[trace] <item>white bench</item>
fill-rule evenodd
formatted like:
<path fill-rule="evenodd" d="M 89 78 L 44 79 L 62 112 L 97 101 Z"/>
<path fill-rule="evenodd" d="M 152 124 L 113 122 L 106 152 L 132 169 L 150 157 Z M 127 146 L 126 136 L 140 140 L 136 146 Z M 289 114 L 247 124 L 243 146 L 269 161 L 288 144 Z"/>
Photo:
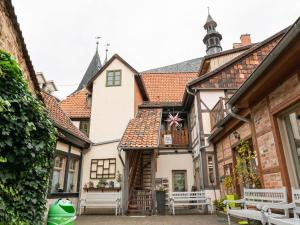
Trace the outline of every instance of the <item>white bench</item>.
<path fill-rule="evenodd" d="M 267 219 L 262 210 L 262 204 L 266 205 L 270 205 L 287 204 L 287 197 L 286 188 L 274 189 L 248 189 L 244 188 L 244 198 L 240 200 L 225 200 L 223 204 L 226 204 L 227 210 L 228 224 L 231 225 L 230 216 L 246 219 L 250 219 L 260 221 L 263 225 L 267 223 Z M 240 203 L 244 207 L 241 209 L 230 209 L 229 204 L 231 202 Z M 283 217 L 286 215 L 277 214 L 273 213 L 272 216 L 278 218 Z M 286 209 L 285 213 L 288 214 L 288 212 Z"/>
<path fill-rule="evenodd" d="M 300 217 L 299 219 L 300 211 L 300 189 L 295 189 L 293 188 L 292 190 L 293 202 L 289 204 L 285 204 L 278 206 L 271 206 L 267 205 L 263 206 L 263 211 L 267 212 L 266 213 L 269 225 L 273 225 L 271 224 L 278 225 L 299 225 L 300 223 Z M 272 217 L 271 209 L 279 209 L 283 210 L 292 209 L 294 214 L 294 218 L 276 218 Z"/>
<path fill-rule="evenodd" d="M 199 191 L 201 192 L 170 192 L 169 196 L 170 202 L 170 209 L 172 210 L 172 214 L 175 215 L 175 207 L 178 206 L 186 206 L 201 205 L 208 206 L 208 204 L 211 208 L 211 214 L 213 209 L 211 199 L 205 196 L 205 192 L 203 191 Z"/>
<path fill-rule="evenodd" d="M 81 208 L 83 207 L 85 212 L 87 207 L 96 208 L 115 208 L 115 215 L 117 215 L 121 213 L 121 192 L 87 192 L 84 199 L 83 197 L 80 201 L 79 211 L 79 215 L 81 215 Z"/>

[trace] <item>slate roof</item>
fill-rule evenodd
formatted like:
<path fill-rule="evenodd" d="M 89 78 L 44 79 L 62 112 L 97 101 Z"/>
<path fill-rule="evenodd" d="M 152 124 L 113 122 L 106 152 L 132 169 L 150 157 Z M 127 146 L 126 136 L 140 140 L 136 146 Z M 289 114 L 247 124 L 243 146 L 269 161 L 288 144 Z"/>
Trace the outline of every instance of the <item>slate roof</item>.
<path fill-rule="evenodd" d="M 134 119 L 130 121 L 124 133 L 119 146 L 123 149 L 143 149 L 147 148 L 152 149 L 157 148 L 159 144 L 159 137 L 160 125 L 161 121 L 162 109 L 140 109 Z"/>
<path fill-rule="evenodd" d="M 90 141 L 87 136 L 83 133 L 72 123 L 70 119 L 67 115 L 62 109 L 58 103 L 58 100 L 53 96 L 44 92 L 42 92 L 42 96 L 44 100 L 44 102 L 48 111 L 48 114 L 50 118 L 56 127 L 57 127 L 64 130 L 78 138 L 88 143 L 90 143 Z"/>
<path fill-rule="evenodd" d="M 141 75 L 146 89 L 149 97 L 149 102 L 181 102 L 182 100 L 186 85 L 186 83 L 192 80 L 198 76 L 198 72 L 177 72 L 175 73 L 142 73 Z"/>
<path fill-rule="evenodd" d="M 86 87 L 88 83 L 96 74 L 101 68 L 102 66 L 99 54 L 97 49 L 94 56 L 93 57 L 82 79 L 76 91 L 80 90 Z"/>
<path fill-rule="evenodd" d="M 199 58 L 197 58 L 185 61 L 170 65 L 152 69 L 147 70 L 142 72 L 143 73 L 169 73 L 188 72 L 198 72 L 203 58 L 201 57 Z"/>
<path fill-rule="evenodd" d="M 83 89 L 76 92 L 70 95 L 65 99 L 60 102 L 59 104 L 66 114 L 71 118 L 90 118 L 91 112 L 91 108 L 88 104 L 87 97 L 88 99 L 88 92 L 86 88 L 83 88 Z"/>

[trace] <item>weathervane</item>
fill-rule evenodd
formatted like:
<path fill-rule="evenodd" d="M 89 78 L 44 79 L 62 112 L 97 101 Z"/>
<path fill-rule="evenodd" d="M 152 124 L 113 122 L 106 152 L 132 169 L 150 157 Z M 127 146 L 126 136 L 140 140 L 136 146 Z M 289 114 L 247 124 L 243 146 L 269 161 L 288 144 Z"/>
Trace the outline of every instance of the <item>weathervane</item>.
<path fill-rule="evenodd" d="M 108 42 L 106 45 L 106 51 L 105 64 L 107 62 L 108 48 L 110 45 Z"/>
<path fill-rule="evenodd" d="M 101 37 L 99 36 L 98 35 L 95 39 L 97 40 L 96 45 L 97 51 L 98 49 L 99 41 Z"/>

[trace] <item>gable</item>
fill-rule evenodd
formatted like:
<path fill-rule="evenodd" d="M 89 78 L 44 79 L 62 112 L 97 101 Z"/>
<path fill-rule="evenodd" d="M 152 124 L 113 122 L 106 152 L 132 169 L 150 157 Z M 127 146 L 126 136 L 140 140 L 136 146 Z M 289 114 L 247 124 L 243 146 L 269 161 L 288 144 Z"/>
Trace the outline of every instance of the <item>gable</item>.
<path fill-rule="evenodd" d="M 238 89 L 242 84 L 271 51 L 277 44 L 284 34 L 286 33 L 287 29 L 284 30 L 276 34 L 262 42 L 254 46 L 245 52 L 216 69 L 190 82 L 188 85 L 193 88 L 212 89 Z"/>

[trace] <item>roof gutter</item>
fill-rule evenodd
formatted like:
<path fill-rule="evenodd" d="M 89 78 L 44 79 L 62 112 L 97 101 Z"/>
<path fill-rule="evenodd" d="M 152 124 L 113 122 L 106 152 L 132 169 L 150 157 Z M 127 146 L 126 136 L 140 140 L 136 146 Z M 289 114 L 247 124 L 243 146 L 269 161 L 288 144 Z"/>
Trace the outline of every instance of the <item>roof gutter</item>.
<path fill-rule="evenodd" d="M 300 32 L 300 16 L 281 40 L 278 44 L 263 61 L 254 71 L 244 83 L 233 96 L 229 99 L 227 104 L 233 106 L 239 99 L 256 81 L 260 76 L 278 57 L 284 50 L 296 37 Z"/>

